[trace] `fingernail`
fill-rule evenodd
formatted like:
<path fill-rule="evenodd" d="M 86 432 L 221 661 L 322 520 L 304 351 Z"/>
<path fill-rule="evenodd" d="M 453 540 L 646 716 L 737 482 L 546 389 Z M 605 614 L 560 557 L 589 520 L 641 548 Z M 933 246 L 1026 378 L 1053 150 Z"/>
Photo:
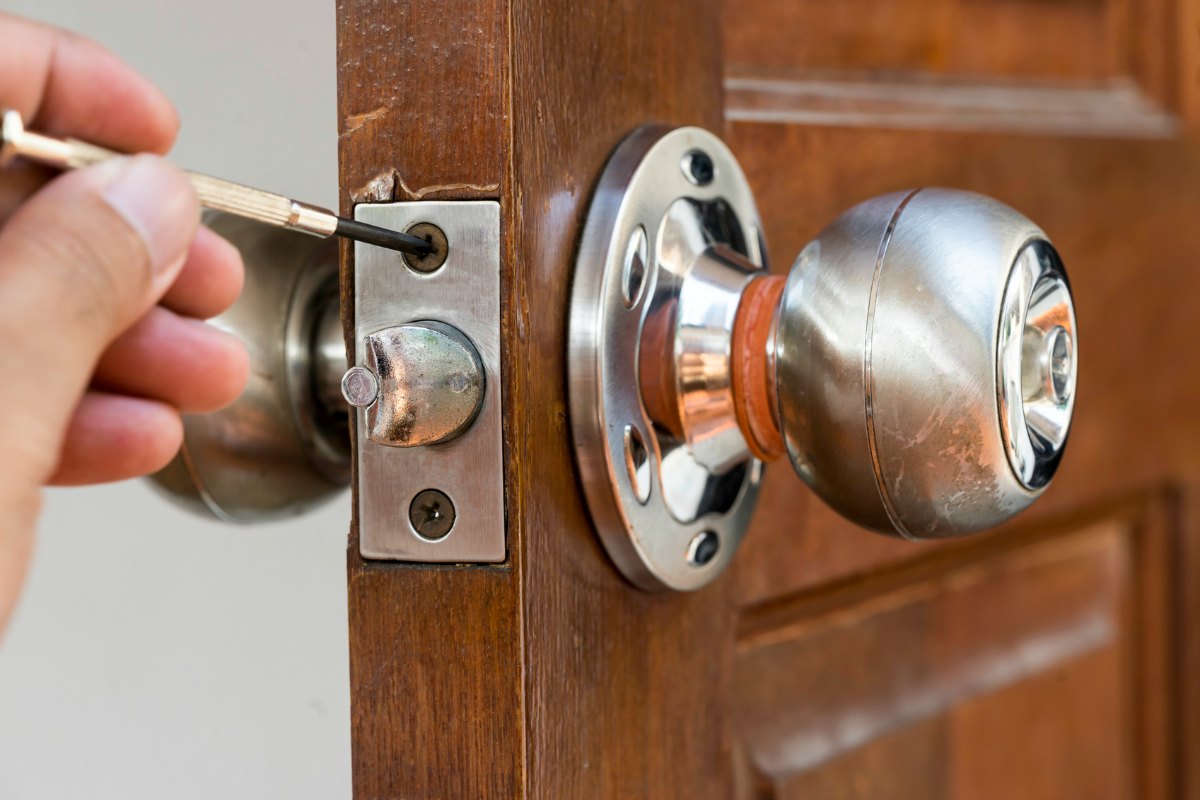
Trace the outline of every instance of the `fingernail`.
<path fill-rule="evenodd" d="M 133 157 L 114 159 L 99 166 L 104 182 L 103 197 L 140 236 L 147 247 L 156 276 L 176 270 L 184 258 L 198 223 L 198 203 L 189 180 L 183 172 L 156 156 L 140 155 Z"/>

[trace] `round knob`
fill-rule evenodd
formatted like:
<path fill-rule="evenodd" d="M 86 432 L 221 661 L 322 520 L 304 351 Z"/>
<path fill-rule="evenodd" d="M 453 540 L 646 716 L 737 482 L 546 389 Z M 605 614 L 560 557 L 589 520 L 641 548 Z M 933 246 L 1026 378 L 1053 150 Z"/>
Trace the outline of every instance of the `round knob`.
<path fill-rule="evenodd" d="M 1046 489 L 1061 461 L 1074 405 L 1079 346 L 1070 285 L 1058 254 L 1038 226 L 1001 203 L 967 192 L 927 188 L 879 197 L 847 211 L 804 248 L 786 277 L 769 274 L 763 230 L 748 181 L 726 145 L 707 130 L 647 128 L 632 132 L 613 153 L 597 187 L 580 243 L 572 294 L 568 359 L 572 431 L 581 480 L 597 530 L 613 561 L 629 579 L 646 588 L 695 589 L 713 579 L 731 560 L 751 520 L 766 461 L 788 456 L 797 473 L 832 507 L 858 525 L 911 538 L 943 538 L 998 525 L 1028 506 Z"/>
<path fill-rule="evenodd" d="M 244 290 L 234 306 L 210 322 L 241 337 L 251 358 L 251 373 L 246 390 L 234 404 L 216 413 L 184 416 L 185 443 L 171 464 L 151 479 L 153 485 L 186 508 L 227 521 L 247 523 L 297 515 L 330 499 L 348 486 L 350 475 L 349 421 L 340 386 L 347 365 L 338 303 L 337 244 L 295 234 L 223 214 L 206 215 L 206 224 L 238 246 L 246 266 Z"/>
<path fill-rule="evenodd" d="M 832 507 L 859 525 L 912 538 L 945 537 L 995 526 L 1028 506 L 1046 488 L 1062 457 L 1073 409 L 1078 358 L 1075 317 L 1068 280 L 1059 256 L 1037 225 L 999 202 L 969 192 L 925 189 L 876 198 L 847 211 L 803 250 L 786 278 L 759 278 L 746 290 L 740 315 L 756 313 L 755 297 L 780 298 L 773 314 L 757 313 L 735 351 L 734 375 L 761 374 L 761 381 L 743 381 L 738 422 L 755 450 L 768 456 L 785 450 L 796 471 Z"/>

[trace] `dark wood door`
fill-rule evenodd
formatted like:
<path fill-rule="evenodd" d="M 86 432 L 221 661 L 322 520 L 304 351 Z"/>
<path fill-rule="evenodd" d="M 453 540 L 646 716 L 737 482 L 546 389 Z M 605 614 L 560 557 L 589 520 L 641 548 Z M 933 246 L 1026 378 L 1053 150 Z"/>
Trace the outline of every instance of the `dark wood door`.
<path fill-rule="evenodd" d="M 1186 131 L 1196 113 L 1200 10 L 1191 0 L 800 0 L 553 2 L 546 0 L 342 0 L 338 3 L 342 202 L 496 198 L 501 203 L 508 559 L 501 566 L 425 566 L 363 561 L 351 536 L 349 574 L 355 797 L 360 798 L 1200 798 L 1194 768 L 1198 738 L 1197 532 L 1193 510 L 1200 476 L 1200 380 L 1195 349 L 1200 339 L 1200 148 Z M 721 133 L 746 168 L 763 216 L 775 270 L 786 270 L 802 245 L 842 210 L 875 194 L 918 185 L 961 187 L 995 196 L 1037 221 L 1055 241 L 1071 271 L 1081 332 L 1080 397 L 1066 460 L 1046 498 L 1003 530 L 944 545 L 919 545 L 869 534 L 837 518 L 781 467 L 771 473 L 753 526 L 730 571 L 697 593 L 644 593 L 622 580 L 590 525 L 572 457 L 566 391 L 566 318 L 576 244 L 597 175 L 621 137 L 644 123 L 697 124 Z"/>

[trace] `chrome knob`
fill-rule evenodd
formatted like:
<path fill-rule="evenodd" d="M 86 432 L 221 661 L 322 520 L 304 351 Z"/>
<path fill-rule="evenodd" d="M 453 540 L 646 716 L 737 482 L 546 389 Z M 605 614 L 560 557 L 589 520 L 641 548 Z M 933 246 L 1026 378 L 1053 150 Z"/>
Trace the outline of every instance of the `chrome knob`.
<path fill-rule="evenodd" d="M 1074 406 L 1079 355 L 1071 289 L 1060 258 L 1041 229 L 998 201 L 968 192 L 927 188 L 875 198 L 845 212 L 804 248 L 786 276 L 769 274 L 760 220 L 747 182 L 730 150 L 714 135 L 696 128 L 635 131 L 613 154 L 594 195 L 577 262 L 570 319 L 570 399 L 575 448 L 583 485 L 598 532 L 614 562 L 629 579 L 646 588 L 694 589 L 713 579 L 729 562 L 748 526 L 766 462 L 787 456 L 795 470 L 830 506 L 863 527 L 911 538 L 942 538 L 996 526 L 1025 508 L 1045 490 L 1061 462 Z"/>
<path fill-rule="evenodd" d="M 748 356 L 766 360 L 765 371 L 773 371 L 777 429 L 765 421 L 745 426 L 766 450 L 782 443 L 796 472 L 834 508 L 860 525 L 913 538 L 943 537 L 994 527 L 1028 506 L 1047 486 L 1060 463 L 1073 409 L 1078 358 L 1075 317 L 1068 279 L 1058 254 L 1038 226 L 999 202 L 968 192 L 927 189 L 872 199 L 843 214 L 800 253 L 786 281 L 771 333 L 771 351 Z"/>

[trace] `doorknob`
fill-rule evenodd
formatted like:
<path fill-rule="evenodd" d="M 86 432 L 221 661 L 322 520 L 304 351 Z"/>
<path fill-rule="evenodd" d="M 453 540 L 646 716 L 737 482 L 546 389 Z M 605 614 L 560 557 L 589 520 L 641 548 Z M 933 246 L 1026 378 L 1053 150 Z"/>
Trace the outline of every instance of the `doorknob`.
<path fill-rule="evenodd" d="M 768 274 L 762 230 L 749 186 L 734 157 L 718 138 L 697 128 L 639 130 L 619 147 L 605 170 L 590 210 L 576 268 L 570 322 L 570 398 L 576 451 L 590 510 L 607 551 L 626 576 L 645 588 L 693 589 L 709 581 L 728 564 L 751 517 L 765 462 L 786 455 L 796 473 L 836 510 L 861 526 L 910 538 L 941 538 L 993 527 L 1025 508 L 1043 492 L 1060 463 L 1073 409 L 1078 352 L 1071 290 L 1061 260 L 1041 229 L 1015 211 L 982 195 L 943 189 L 919 189 L 877 197 L 845 212 L 804 248 L 786 276 Z"/>
<path fill-rule="evenodd" d="M 233 243 L 243 255 L 246 279 L 243 292 L 232 308 L 210 322 L 239 336 L 250 354 L 251 372 L 246 390 L 234 404 L 216 413 L 184 416 L 184 445 L 173 461 L 150 480 L 164 495 L 191 510 L 227 521 L 249 523 L 296 515 L 322 504 L 345 488 L 351 478 L 347 408 L 339 390 L 347 362 L 338 305 L 337 244 L 304 237 L 225 214 L 206 215 L 206 224 Z"/>

